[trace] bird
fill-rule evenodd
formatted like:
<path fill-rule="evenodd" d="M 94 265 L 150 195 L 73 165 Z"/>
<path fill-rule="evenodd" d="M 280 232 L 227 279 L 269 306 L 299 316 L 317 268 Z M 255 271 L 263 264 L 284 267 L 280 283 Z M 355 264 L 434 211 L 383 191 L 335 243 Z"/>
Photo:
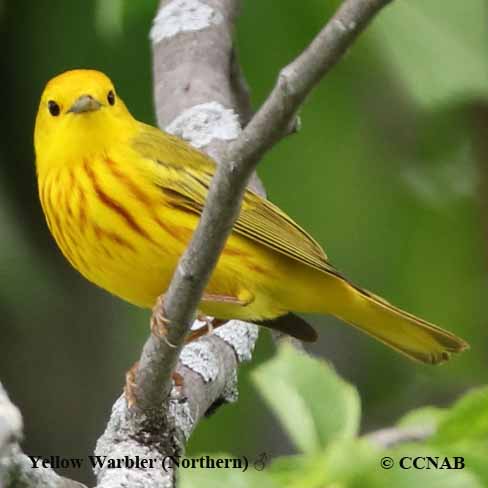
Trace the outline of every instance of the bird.
<path fill-rule="evenodd" d="M 63 255 L 87 280 L 130 303 L 150 309 L 167 289 L 180 257 L 186 248 L 199 220 L 216 166 L 211 158 L 182 139 L 137 120 L 132 116 L 107 75 L 92 69 L 75 69 L 58 74 L 47 83 L 42 94 L 35 122 L 34 145 L 39 197 L 48 227 Z M 334 267 L 317 241 L 282 210 L 249 188 L 244 195 L 239 215 L 202 296 L 198 311 L 221 321 L 237 319 L 276 329 L 304 341 L 315 341 L 317 332 L 297 314 L 309 313 L 334 316 L 364 332 L 405 356 L 421 363 L 437 364 L 468 348 L 467 342 L 452 333 L 396 307 L 381 297 L 356 285 Z"/>

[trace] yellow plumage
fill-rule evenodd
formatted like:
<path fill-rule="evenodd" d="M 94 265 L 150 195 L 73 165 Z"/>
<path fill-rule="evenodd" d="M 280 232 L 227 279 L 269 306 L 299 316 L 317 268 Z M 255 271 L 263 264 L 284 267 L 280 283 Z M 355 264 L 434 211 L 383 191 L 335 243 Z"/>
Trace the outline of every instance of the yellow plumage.
<path fill-rule="evenodd" d="M 152 307 L 157 297 L 166 290 L 179 257 L 187 246 L 204 204 L 210 180 L 215 170 L 213 161 L 178 138 L 135 120 L 115 93 L 112 83 L 103 73 L 90 70 L 74 70 L 62 74 L 48 82 L 41 99 L 35 127 L 35 149 L 40 199 L 50 230 L 63 253 L 73 266 L 91 282 L 140 307 Z M 464 341 L 450 333 L 398 309 L 380 298 L 351 284 L 329 263 L 323 250 L 311 237 L 276 206 L 249 190 L 245 195 L 240 214 L 206 290 L 200 309 L 204 313 L 223 319 L 235 318 L 253 321 L 274 319 L 291 311 L 332 314 L 357 327 L 411 358 L 430 363 L 437 363 L 447 359 L 450 352 L 460 352 L 468 346 Z M 287 332 L 306 339 L 302 331 L 287 328 Z"/>

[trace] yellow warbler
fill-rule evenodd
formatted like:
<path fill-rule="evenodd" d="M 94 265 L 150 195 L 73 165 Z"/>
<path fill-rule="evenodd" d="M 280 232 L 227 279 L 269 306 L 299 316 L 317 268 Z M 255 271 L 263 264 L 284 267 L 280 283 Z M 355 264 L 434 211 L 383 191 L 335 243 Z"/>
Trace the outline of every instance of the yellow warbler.
<path fill-rule="evenodd" d="M 53 78 L 46 86 L 41 99 L 35 126 L 35 147 L 39 194 L 48 225 L 60 249 L 72 265 L 91 282 L 138 306 L 151 307 L 168 286 L 178 259 L 185 249 L 201 213 L 215 166 L 212 160 L 180 139 L 134 119 L 118 96 L 110 79 L 102 73 L 91 70 L 72 70 Z M 318 243 L 280 209 L 251 191 L 247 191 L 236 223 L 211 278 L 200 306 L 201 312 L 222 319 L 238 319 L 261 322 L 305 340 L 315 340 L 315 331 L 302 323 L 276 319 L 287 315 L 290 311 L 331 314 L 355 326 L 408 357 L 428 363 L 438 363 L 448 359 L 451 352 L 460 352 L 469 346 L 453 334 L 397 308 L 375 295 L 352 284 L 333 267 Z"/>

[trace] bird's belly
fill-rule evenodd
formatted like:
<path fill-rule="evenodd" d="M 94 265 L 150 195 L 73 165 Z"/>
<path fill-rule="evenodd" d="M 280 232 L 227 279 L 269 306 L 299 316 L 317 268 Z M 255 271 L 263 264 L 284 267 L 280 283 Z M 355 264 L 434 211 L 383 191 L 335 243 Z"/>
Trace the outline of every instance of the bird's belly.
<path fill-rule="evenodd" d="M 191 228 L 186 233 L 187 239 L 178 240 L 164 233 L 154 232 L 154 243 L 144 239 L 135 240 L 129 236 L 120 239 L 114 231 L 100 229 L 98 231 L 90 230 L 74 235 L 70 240 L 77 243 L 76 251 L 66 249 L 62 239 L 57 239 L 60 247 L 73 266 L 88 280 L 109 292 L 135 305 L 146 308 L 154 306 L 157 298 L 167 290 L 180 256 L 186 248 L 191 234 Z M 203 313 L 223 319 L 259 320 L 276 317 L 285 313 L 290 309 L 283 297 L 282 289 L 295 263 L 243 237 L 233 234 L 228 240 L 204 293 L 217 299 L 202 301 L 199 308 Z M 184 228 L 173 227 L 173 231 L 185 235 Z M 246 297 L 242 303 L 233 303 L 232 299 L 238 300 Z M 218 297 L 225 298 L 221 302 Z M 69 228 L 64 229 L 65 235 Z"/>
<path fill-rule="evenodd" d="M 88 234 L 78 239 L 80 254 L 71 261 L 74 267 L 90 281 L 111 293 L 135 305 L 146 308 L 154 306 L 157 298 L 167 290 L 180 256 L 187 246 L 187 242 L 168 242 L 169 236 L 161 237 L 159 247 L 143 240 L 136 249 L 122 244 L 109 246 L 98 236 Z M 269 260 L 266 265 L 256 263 L 255 245 L 250 243 L 244 244 L 248 239 L 232 236 L 222 254 L 206 288 L 205 294 L 218 298 L 202 301 L 199 308 L 203 313 L 223 319 L 255 320 L 275 317 L 286 312 L 280 305 L 279 297 L 274 295 L 274 290 L 278 290 L 277 282 L 283 279 L 282 272 L 272 266 Z M 239 300 L 243 295 L 250 298 L 242 303 L 232 303 L 229 299 Z M 224 301 L 219 301 L 218 297 L 224 297 Z"/>
<path fill-rule="evenodd" d="M 157 297 L 166 290 L 177 262 L 177 256 L 170 252 L 166 252 L 163 246 L 159 247 L 143 241 L 135 242 L 129 238 L 123 239 L 118 238 L 114 232 L 100 230 L 89 232 L 77 236 L 72 241 L 77 243 L 76 250 L 66 250 L 66 243 L 61 242 L 57 239 L 60 247 L 73 266 L 88 280 L 109 292 L 135 305 L 146 308 L 152 307 Z"/>
<path fill-rule="evenodd" d="M 240 303 L 209 301 L 204 300 L 199 307 L 206 314 L 223 319 L 257 320 L 270 319 L 284 314 L 290 310 L 283 300 L 282 289 L 290 271 L 288 259 L 257 243 L 236 233 L 232 233 L 228 240 L 206 289 L 206 293 L 212 295 L 222 295 L 236 298 Z"/>
<path fill-rule="evenodd" d="M 89 186 L 80 184 L 81 178 L 77 178 L 78 185 L 73 188 L 68 187 L 66 177 L 61 176 L 46 188 L 40 187 L 41 200 L 50 230 L 62 252 L 74 268 L 90 281 L 109 292 L 129 302 L 142 307 L 152 307 L 157 297 L 166 290 L 180 255 L 183 251 L 191 234 L 185 219 L 180 219 L 180 223 L 175 226 L 173 222 L 165 223 L 164 207 L 155 205 L 152 213 L 148 212 L 147 206 L 140 202 L 132 200 L 112 183 L 110 195 L 106 189 L 103 194 L 95 195 Z"/>
<path fill-rule="evenodd" d="M 76 185 L 69 187 L 69 175 L 54 179 L 51 186 L 43 182 L 40 187 L 41 199 L 50 229 L 63 253 L 73 266 L 90 281 L 111 293 L 138 306 L 149 308 L 153 306 L 157 298 L 166 291 L 179 259 L 187 246 L 198 220 L 195 214 L 166 205 L 161 200 L 159 191 L 152 194 L 147 189 L 144 198 L 134 198 L 119 181 L 110 179 L 105 165 L 94 161 L 90 167 L 75 174 Z M 221 296 L 226 300 L 203 301 L 200 308 L 204 313 L 225 319 L 235 318 L 249 320 L 272 318 L 291 310 L 285 287 L 294 273 L 295 262 L 251 240 L 234 233 L 229 238 L 205 291 L 206 295 Z M 96 181 L 89 181 L 91 172 L 95 173 L 100 181 L 106 182 L 103 187 Z"/>
<path fill-rule="evenodd" d="M 167 289 L 171 278 L 176 261 L 164 259 L 157 253 L 146 252 L 143 259 L 132 252 L 124 251 L 115 256 L 110 256 L 94 246 L 91 253 L 91 262 L 95 264 L 87 270 L 79 269 L 85 277 L 100 287 L 121 298 L 135 305 L 146 308 L 152 307 L 155 303 L 157 297 Z"/>

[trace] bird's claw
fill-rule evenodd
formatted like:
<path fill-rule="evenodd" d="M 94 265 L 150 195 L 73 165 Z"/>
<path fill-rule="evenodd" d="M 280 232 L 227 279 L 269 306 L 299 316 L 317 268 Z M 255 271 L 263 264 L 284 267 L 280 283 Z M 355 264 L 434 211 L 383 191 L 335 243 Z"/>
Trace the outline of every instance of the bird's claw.
<path fill-rule="evenodd" d="M 151 333 L 160 340 L 164 340 L 168 346 L 172 348 L 176 348 L 177 346 L 171 343 L 167 338 L 169 325 L 170 325 L 170 320 L 165 317 L 164 310 L 164 296 L 159 297 L 155 306 L 153 309 L 152 318 L 151 316 L 150 325 Z"/>

